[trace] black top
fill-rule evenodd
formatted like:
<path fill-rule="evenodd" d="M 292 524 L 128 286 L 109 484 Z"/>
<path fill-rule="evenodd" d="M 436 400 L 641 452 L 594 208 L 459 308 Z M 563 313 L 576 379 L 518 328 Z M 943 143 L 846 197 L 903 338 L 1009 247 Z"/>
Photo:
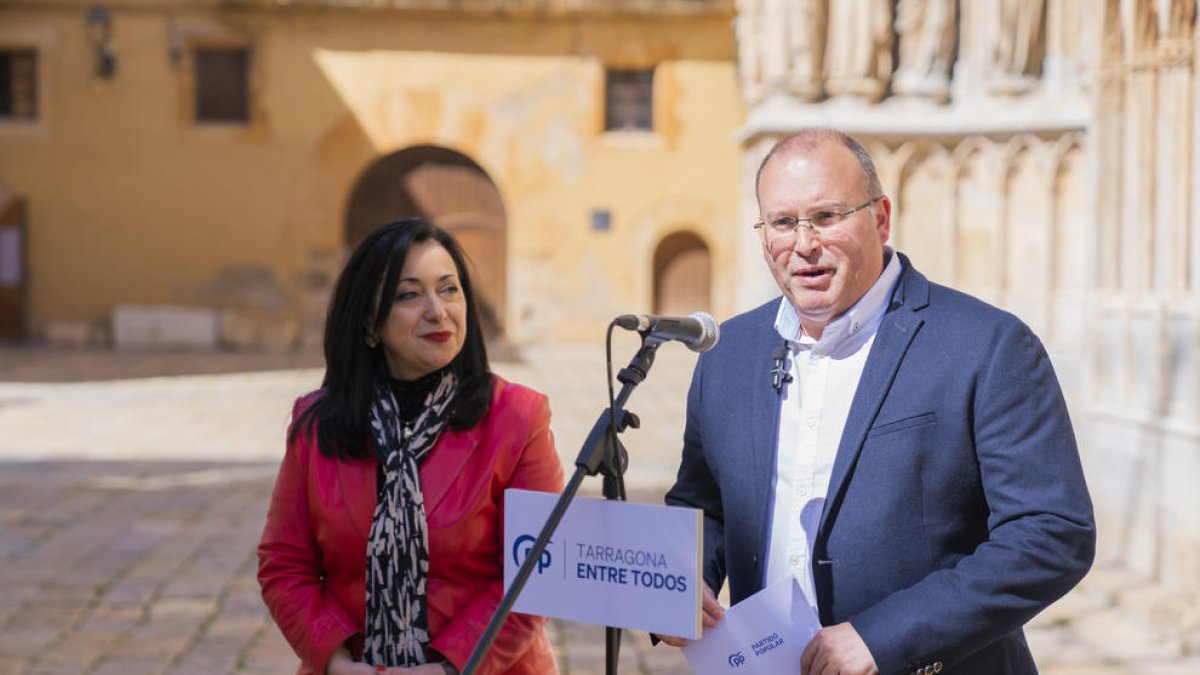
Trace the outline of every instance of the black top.
<path fill-rule="evenodd" d="M 427 397 L 439 383 L 448 366 L 413 380 L 400 380 L 389 376 L 389 383 L 397 404 L 399 416 L 405 423 L 412 423 L 420 415 Z"/>

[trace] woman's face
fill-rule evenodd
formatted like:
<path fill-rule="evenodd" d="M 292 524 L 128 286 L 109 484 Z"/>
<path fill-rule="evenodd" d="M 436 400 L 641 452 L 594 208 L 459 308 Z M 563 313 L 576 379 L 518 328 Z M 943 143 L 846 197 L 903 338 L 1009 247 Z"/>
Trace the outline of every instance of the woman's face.
<path fill-rule="evenodd" d="M 444 247 L 435 241 L 426 241 L 415 245 L 408 252 L 393 294 L 380 292 L 380 302 L 391 302 L 391 308 L 379 332 L 379 340 L 383 348 L 390 373 L 395 379 L 412 380 L 437 370 L 449 364 L 461 350 L 466 336 L 466 300 L 454 261 Z"/>

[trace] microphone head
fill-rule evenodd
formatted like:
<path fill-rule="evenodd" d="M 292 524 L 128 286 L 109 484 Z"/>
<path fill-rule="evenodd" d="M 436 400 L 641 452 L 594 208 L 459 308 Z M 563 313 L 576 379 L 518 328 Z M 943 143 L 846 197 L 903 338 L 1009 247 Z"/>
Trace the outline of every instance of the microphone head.
<path fill-rule="evenodd" d="M 702 334 L 700 338 L 687 344 L 688 348 L 693 351 L 699 353 L 707 351 L 716 345 L 719 340 L 719 327 L 715 319 L 709 314 L 705 312 L 694 312 L 690 316 L 698 322 L 702 329 Z"/>
<path fill-rule="evenodd" d="M 629 314 L 624 314 L 615 318 L 614 322 L 617 326 L 626 330 L 641 330 L 645 321 L 641 315 Z"/>

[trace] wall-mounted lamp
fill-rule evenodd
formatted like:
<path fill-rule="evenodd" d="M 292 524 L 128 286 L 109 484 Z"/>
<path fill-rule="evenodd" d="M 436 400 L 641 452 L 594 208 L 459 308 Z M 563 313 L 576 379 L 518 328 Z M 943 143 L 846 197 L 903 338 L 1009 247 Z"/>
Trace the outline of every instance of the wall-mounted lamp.
<path fill-rule="evenodd" d="M 88 43 L 95 59 L 94 76 L 106 80 L 110 79 L 115 75 L 116 67 L 116 60 L 115 51 L 112 44 L 112 19 L 108 8 L 96 6 L 89 10 L 85 22 L 85 31 Z"/>
<path fill-rule="evenodd" d="M 177 22 L 174 18 L 169 18 L 167 26 L 167 42 L 168 50 L 167 54 L 169 63 L 174 67 L 178 68 L 183 63 L 185 50 L 185 39 L 184 30 L 180 28 Z"/>

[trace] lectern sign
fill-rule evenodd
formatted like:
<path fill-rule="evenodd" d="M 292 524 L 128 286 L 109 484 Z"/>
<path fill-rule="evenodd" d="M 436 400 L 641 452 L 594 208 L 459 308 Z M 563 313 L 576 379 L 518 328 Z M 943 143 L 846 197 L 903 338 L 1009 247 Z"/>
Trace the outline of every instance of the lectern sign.
<path fill-rule="evenodd" d="M 694 509 L 575 497 L 513 606 L 514 611 L 696 639 L 700 637 L 702 582 L 700 574 L 701 511 Z M 559 495 L 512 489 L 506 491 L 505 524 L 505 583 L 508 588 L 531 549 Z"/>

